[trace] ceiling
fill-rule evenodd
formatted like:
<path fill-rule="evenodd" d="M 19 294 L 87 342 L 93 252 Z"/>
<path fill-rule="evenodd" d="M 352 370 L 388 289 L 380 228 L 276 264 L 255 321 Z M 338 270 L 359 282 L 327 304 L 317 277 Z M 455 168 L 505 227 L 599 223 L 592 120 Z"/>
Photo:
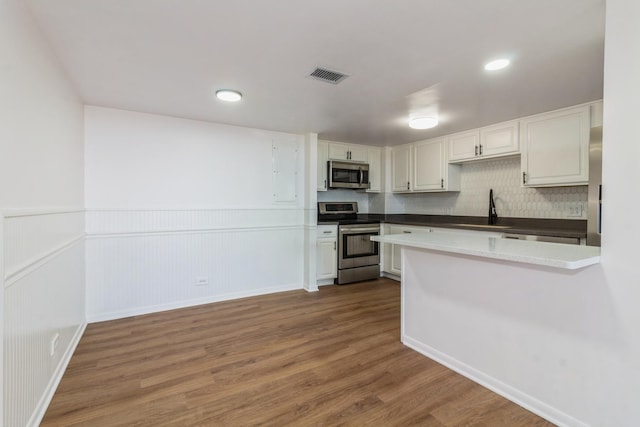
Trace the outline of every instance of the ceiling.
<path fill-rule="evenodd" d="M 602 98 L 605 0 L 438 0 L 260 0 L 28 0 L 28 4 L 86 104 L 295 133 L 317 132 L 322 139 L 383 146 L 416 141 Z M 410 113 L 437 112 L 441 125 L 429 130 L 412 130 L 407 124 Z M 318 65 L 351 75 L 336 86 L 306 76 Z M 234 88 L 244 93 L 242 102 L 230 104 L 217 100 L 212 93 L 219 88 Z M 499 56 L 511 59 L 511 67 L 491 74 L 483 69 L 484 63 Z"/>

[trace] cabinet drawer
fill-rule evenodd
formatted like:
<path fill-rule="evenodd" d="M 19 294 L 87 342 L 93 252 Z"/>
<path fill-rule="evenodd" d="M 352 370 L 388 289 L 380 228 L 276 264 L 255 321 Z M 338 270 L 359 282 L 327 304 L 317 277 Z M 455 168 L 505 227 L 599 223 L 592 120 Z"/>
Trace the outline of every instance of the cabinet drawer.
<path fill-rule="evenodd" d="M 317 230 L 317 238 L 336 237 L 337 237 L 337 225 L 318 225 Z"/>

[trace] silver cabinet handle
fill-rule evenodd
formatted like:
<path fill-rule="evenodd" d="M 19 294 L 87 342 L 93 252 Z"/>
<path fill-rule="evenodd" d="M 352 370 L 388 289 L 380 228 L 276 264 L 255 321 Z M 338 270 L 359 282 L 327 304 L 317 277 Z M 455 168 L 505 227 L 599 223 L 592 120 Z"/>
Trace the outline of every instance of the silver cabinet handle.
<path fill-rule="evenodd" d="M 327 189 L 327 181 L 325 178 L 324 183 L 324 189 Z"/>
<path fill-rule="evenodd" d="M 526 184 L 526 172 L 523 171 L 522 174 L 522 179 L 523 184 Z"/>
<path fill-rule="evenodd" d="M 483 146 L 481 143 L 479 146 L 479 155 L 482 155 L 483 153 Z"/>
<path fill-rule="evenodd" d="M 444 179 L 441 179 L 441 188 L 444 188 Z"/>
<path fill-rule="evenodd" d="M 407 234 L 411 234 L 413 232 L 404 230 L 403 233 Z"/>
<path fill-rule="evenodd" d="M 475 156 L 478 156 L 478 147 L 479 146 L 475 145 Z"/>
<path fill-rule="evenodd" d="M 330 234 L 333 232 L 329 230 L 326 231 L 323 231 L 324 234 Z"/>
<path fill-rule="evenodd" d="M 332 242 L 334 243 L 333 248 L 335 252 L 336 249 L 336 241 Z"/>
<path fill-rule="evenodd" d="M 407 190 L 411 189 L 410 188 L 410 183 L 408 180 L 407 185 Z"/>

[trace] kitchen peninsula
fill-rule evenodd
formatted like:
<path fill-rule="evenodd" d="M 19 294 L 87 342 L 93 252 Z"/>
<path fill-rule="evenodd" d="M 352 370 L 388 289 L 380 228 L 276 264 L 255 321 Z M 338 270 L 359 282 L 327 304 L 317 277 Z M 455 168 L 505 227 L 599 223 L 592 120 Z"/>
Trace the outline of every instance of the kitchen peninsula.
<path fill-rule="evenodd" d="M 480 257 L 567 269 L 577 269 L 598 263 L 600 258 L 600 248 L 598 247 L 505 239 L 498 237 L 459 233 L 455 234 L 446 232 L 431 232 L 420 234 L 404 234 L 381 236 L 376 236 L 371 239 L 383 243 L 388 243 L 415 248 L 439 251 L 454 254 L 470 255 Z"/>
<path fill-rule="evenodd" d="M 588 366 L 590 356 L 576 350 L 579 338 L 587 330 L 595 326 L 586 323 L 587 314 L 595 302 L 584 293 L 593 281 L 588 278 L 599 272 L 600 248 L 595 247 L 503 239 L 494 237 L 434 231 L 430 233 L 386 235 L 372 238 L 379 242 L 402 246 L 401 340 L 404 344 L 560 425 L 577 425 L 576 420 L 563 411 L 551 408 L 550 402 L 556 402 L 555 408 L 570 407 L 575 402 L 565 401 L 576 381 L 576 372 Z M 585 316 L 568 316 L 567 313 L 585 313 Z"/>

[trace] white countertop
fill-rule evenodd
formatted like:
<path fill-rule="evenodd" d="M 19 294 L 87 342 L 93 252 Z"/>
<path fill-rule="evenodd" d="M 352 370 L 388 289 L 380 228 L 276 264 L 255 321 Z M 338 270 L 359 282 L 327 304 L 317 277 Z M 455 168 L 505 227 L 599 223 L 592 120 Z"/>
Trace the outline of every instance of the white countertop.
<path fill-rule="evenodd" d="M 507 239 L 470 234 L 438 232 L 415 234 L 397 234 L 373 237 L 370 239 L 383 243 L 388 243 L 452 253 L 547 266 L 565 269 L 577 269 L 600 263 L 600 248 L 596 247 L 576 245 Z"/>

